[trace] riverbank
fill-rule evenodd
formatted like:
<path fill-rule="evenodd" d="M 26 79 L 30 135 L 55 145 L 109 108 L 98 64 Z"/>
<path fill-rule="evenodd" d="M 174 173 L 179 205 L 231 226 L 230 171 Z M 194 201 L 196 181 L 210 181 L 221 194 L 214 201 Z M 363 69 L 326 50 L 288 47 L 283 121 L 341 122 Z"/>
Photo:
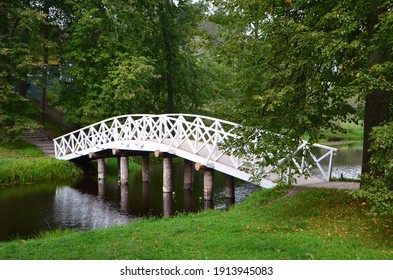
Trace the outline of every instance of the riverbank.
<path fill-rule="evenodd" d="M 195 214 L 183 214 L 172 218 L 158 219 L 146 219 L 113 228 L 79 232 L 63 231 L 42 234 L 35 239 L 0 243 L 0 259 L 104 259 L 108 260 L 117 259 L 249 259 L 393 259 L 393 217 L 380 217 L 368 216 L 365 211 L 366 205 L 354 200 L 343 190 L 299 188 L 293 189 L 277 188 L 269 190 L 263 189 L 253 194 L 243 203 L 235 206 L 228 211 L 206 211 Z"/>
<path fill-rule="evenodd" d="M 60 161 L 47 156 L 39 149 L 35 146 L 24 141 L 18 141 L 17 143 L 6 145 L 0 145 L 0 184 L 4 185 L 26 183 L 30 183 L 36 181 L 50 179 L 68 178 L 73 177 L 78 177 L 83 175 L 83 170 L 79 167 L 72 163 L 67 161 Z"/>

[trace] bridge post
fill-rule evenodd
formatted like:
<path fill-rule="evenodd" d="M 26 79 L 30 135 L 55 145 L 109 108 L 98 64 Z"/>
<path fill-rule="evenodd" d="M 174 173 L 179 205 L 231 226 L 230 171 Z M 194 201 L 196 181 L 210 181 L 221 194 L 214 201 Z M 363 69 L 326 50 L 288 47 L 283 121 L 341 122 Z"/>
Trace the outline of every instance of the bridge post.
<path fill-rule="evenodd" d="M 225 197 L 228 199 L 234 199 L 235 197 L 234 181 L 234 177 L 230 175 L 226 174 L 225 177 Z"/>
<path fill-rule="evenodd" d="M 143 183 L 148 182 L 150 182 L 150 161 L 149 154 L 145 155 L 142 155 L 142 181 Z"/>
<path fill-rule="evenodd" d="M 128 174 L 129 164 L 128 157 L 122 156 L 120 158 L 120 184 L 121 186 L 125 186 L 128 185 L 129 178 Z"/>
<path fill-rule="evenodd" d="M 188 191 L 192 190 L 192 183 L 193 167 L 193 163 L 190 161 L 185 159 L 184 162 L 184 190 L 188 190 Z"/>
<path fill-rule="evenodd" d="M 163 191 L 164 193 L 168 193 L 173 191 L 172 182 L 172 158 L 170 157 L 163 157 Z"/>
<path fill-rule="evenodd" d="M 210 168 L 206 168 L 204 171 L 204 190 L 203 188 L 204 196 L 204 200 L 207 201 L 212 201 L 213 199 L 214 193 L 213 189 L 214 175 L 214 170 Z"/>
<path fill-rule="evenodd" d="M 97 159 L 98 175 L 98 180 L 104 180 L 105 176 L 105 159 L 103 158 L 99 158 Z"/>

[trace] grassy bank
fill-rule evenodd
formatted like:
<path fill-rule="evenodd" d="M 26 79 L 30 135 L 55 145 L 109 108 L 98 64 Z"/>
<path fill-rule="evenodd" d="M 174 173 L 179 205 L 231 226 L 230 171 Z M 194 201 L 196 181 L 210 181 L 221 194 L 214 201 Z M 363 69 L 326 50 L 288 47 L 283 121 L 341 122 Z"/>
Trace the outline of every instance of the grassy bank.
<path fill-rule="evenodd" d="M 340 127 L 344 129 L 345 129 L 346 132 L 334 132 L 326 131 L 323 133 L 324 139 L 327 142 L 334 142 L 341 141 L 350 142 L 355 141 L 355 142 L 359 141 L 363 141 L 363 126 L 352 123 L 340 123 Z"/>
<path fill-rule="evenodd" d="M 243 203 L 227 211 L 209 211 L 158 220 L 143 220 L 113 228 L 82 232 L 60 232 L 45 234 L 31 240 L 16 240 L 12 242 L 0 243 L 0 259 L 178 259 L 393 259 L 393 220 L 392 216 L 383 218 L 366 216 L 364 209 L 365 206 L 353 200 L 343 191 L 323 189 L 293 189 L 289 192 L 295 195 L 283 196 L 288 193 L 288 189 L 275 189 L 273 190 L 262 190 L 254 194 Z"/>
<path fill-rule="evenodd" d="M 23 141 L 21 141 L 12 145 L 0 146 L 0 184 L 5 184 L 26 183 L 46 179 L 64 178 L 71 177 L 76 177 L 82 175 L 83 171 L 78 167 L 72 163 L 67 161 L 61 161 L 48 157 L 40 150 L 36 147 Z"/>

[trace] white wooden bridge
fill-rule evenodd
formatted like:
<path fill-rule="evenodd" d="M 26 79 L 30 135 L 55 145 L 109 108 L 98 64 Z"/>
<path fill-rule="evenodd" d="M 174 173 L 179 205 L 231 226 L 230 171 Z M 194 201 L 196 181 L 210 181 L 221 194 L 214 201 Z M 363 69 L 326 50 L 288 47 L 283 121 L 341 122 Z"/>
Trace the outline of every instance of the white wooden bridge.
<path fill-rule="evenodd" d="M 164 114 L 162 115 L 126 115 L 110 118 L 64 135 L 53 140 L 56 158 L 64 160 L 70 160 L 102 153 L 106 151 L 118 150 L 134 152 L 157 152 L 180 157 L 198 164 L 212 170 L 216 170 L 242 180 L 249 181 L 255 176 L 243 166 L 255 166 L 255 171 L 261 168 L 257 165 L 258 155 L 249 155 L 245 158 L 237 157 L 226 153 L 220 149 L 222 143 L 228 139 L 240 137 L 233 132 L 239 125 L 231 122 L 204 116 L 185 114 Z M 311 176 L 299 176 L 298 181 L 299 185 L 308 177 L 307 181 L 321 182 L 330 180 L 333 156 L 336 149 L 331 147 L 315 144 L 310 147 L 304 140 L 293 153 L 297 156 L 291 158 L 296 170 L 289 171 Z M 256 183 L 263 187 L 268 188 L 275 186 L 280 176 L 277 171 L 284 159 L 273 166 L 266 166 L 263 171 L 264 177 Z M 311 150 L 315 148 L 319 149 L 319 157 Z M 311 169 L 315 170 L 320 174 L 310 174 Z M 252 163 L 249 158 L 254 158 Z M 320 164 L 323 160 L 326 164 Z"/>

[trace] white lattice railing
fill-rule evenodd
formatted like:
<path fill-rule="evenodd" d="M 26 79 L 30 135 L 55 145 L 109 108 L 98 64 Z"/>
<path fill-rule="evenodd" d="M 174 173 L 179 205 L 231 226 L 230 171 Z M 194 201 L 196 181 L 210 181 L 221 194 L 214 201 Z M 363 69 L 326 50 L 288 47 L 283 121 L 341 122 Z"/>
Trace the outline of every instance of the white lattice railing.
<path fill-rule="evenodd" d="M 225 154 L 220 148 L 220 144 L 227 139 L 238 137 L 233 131 L 239 126 L 238 124 L 204 116 L 181 114 L 172 114 L 170 115 L 127 115 L 110 118 L 54 139 L 55 154 L 56 158 L 68 160 L 87 155 L 91 152 L 97 152 L 109 149 L 119 149 L 143 151 L 153 151 L 158 150 L 176 155 L 202 164 L 241 179 L 246 179 L 253 176 L 241 169 L 247 164 L 247 159 Z M 314 164 L 325 179 L 329 180 L 332 168 L 333 153 L 337 149 L 317 144 L 312 146 L 323 150 L 322 156 L 316 157 L 306 142 L 303 142 L 295 152 L 300 157 L 293 157 L 294 166 L 298 169 L 298 173 L 306 174 Z M 329 163 L 327 169 L 320 162 L 328 157 Z M 275 167 L 271 168 L 271 173 L 284 161 L 279 161 Z"/>

